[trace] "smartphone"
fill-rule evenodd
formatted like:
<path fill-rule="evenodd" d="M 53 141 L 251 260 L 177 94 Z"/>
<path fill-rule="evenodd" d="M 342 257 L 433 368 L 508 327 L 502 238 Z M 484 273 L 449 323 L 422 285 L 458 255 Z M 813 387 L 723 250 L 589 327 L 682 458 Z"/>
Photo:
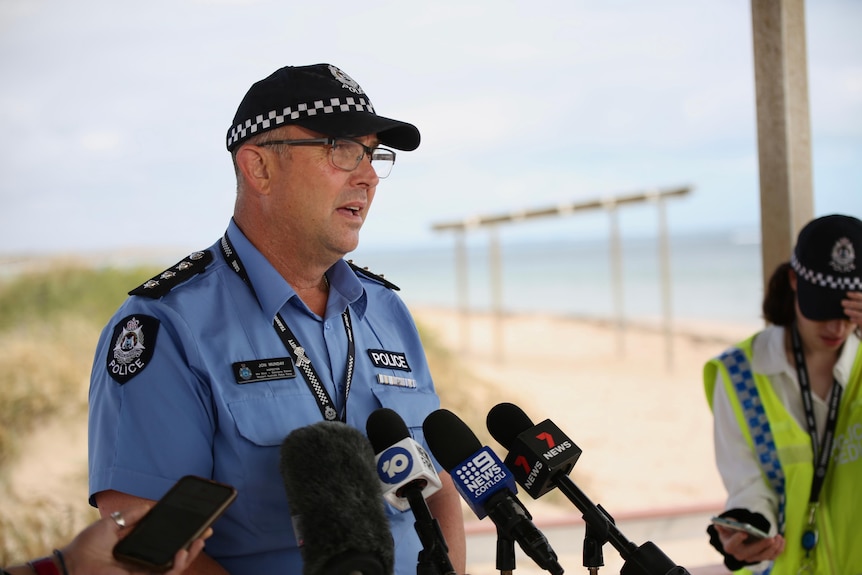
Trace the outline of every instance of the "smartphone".
<path fill-rule="evenodd" d="M 750 538 L 757 539 L 767 538 L 768 534 L 750 524 L 737 521 L 732 519 L 714 516 L 710 519 L 713 524 L 744 532 L 748 534 Z"/>
<path fill-rule="evenodd" d="M 118 561 L 144 568 L 149 571 L 162 572 L 169 570 L 173 565 L 173 558 L 180 549 L 186 548 L 220 517 L 237 496 L 235 487 L 204 478 L 190 475 L 181 478 L 131 529 L 128 534 L 114 546 L 113 555 Z"/>

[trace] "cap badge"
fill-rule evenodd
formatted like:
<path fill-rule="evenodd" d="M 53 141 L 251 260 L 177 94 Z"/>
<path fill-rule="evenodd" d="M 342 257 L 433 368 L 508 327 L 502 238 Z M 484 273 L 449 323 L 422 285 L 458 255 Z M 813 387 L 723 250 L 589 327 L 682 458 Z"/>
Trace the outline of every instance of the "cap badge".
<path fill-rule="evenodd" d="M 356 94 L 364 95 L 364 92 L 360 85 L 347 74 L 335 66 L 333 65 L 329 65 L 329 70 L 338 81 L 342 83 L 342 87 Z"/>
<path fill-rule="evenodd" d="M 855 268 L 854 262 L 856 257 L 853 245 L 847 237 L 838 240 L 832 250 L 830 266 L 836 271 L 842 273 L 852 272 Z"/>

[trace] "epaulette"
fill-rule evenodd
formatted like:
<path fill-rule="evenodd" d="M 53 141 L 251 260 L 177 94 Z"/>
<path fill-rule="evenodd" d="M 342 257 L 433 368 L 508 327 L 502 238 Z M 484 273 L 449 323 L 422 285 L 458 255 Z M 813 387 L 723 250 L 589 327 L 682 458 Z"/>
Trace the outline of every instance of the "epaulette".
<path fill-rule="evenodd" d="M 360 267 L 354 264 L 352 260 L 347 260 L 347 262 L 354 271 L 356 273 L 381 284 L 386 287 L 395 291 L 400 291 L 399 287 L 388 280 L 384 279 L 383 275 L 378 275 L 369 271 L 367 267 Z"/>
<path fill-rule="evenodd" d="M 157 299 L 167 294 L 174 288 L 195 275 L 202 273 L 213 260 L 213 254 L 208 250 L 194 252 L 176 264 L 150 279 L 128 293 L 134 295 Z"/>

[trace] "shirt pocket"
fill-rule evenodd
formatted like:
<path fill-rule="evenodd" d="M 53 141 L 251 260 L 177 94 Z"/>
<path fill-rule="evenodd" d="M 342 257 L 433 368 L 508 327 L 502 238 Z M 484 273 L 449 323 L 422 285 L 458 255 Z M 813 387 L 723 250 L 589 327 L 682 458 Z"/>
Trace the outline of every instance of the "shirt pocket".
<path fill-rule="evenodd" d="M 413 439 L 421 444 L 429 452 L 422 427 L 425 418 L 440 407 L 439 397 L 435 393 L 414 389 L 378 385 L 371 388 L 372 392 L 382 407 L 391 409 L 400 415 L 410 432 Z"/>
<path fill-rule="evenodd" d="M 280 468 L 281 446 L 287 435 L 293 430 L 319 422 L 322 418 L 318 406 L 308 392 L 304 394 L 286 394 L 242 399 L 230 402 L 228 408 L 234 422 L 237 435 L 234 446 L 237 463 L 242 480 L 236 487 L 240 490 L 252 494 L 247 501 L 248 521 L 256 528 L 264 532 L 292 532 L 290 521 L 290 512 Z"/>

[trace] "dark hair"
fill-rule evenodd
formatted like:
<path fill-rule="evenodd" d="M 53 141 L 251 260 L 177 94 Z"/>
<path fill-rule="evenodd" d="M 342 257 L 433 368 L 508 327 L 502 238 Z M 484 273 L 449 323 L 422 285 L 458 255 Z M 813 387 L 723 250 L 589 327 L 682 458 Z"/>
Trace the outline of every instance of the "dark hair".
<path fill-rule="evenodd" d="M 790 326 L 795 318 L 795 293 L 791 287 L 789 274 L 792 269 L 789 261 L 778 265 L 770 278 L 763 298 L 762 309 L 763 317 L 768 323 L 779 326 Z"/>

